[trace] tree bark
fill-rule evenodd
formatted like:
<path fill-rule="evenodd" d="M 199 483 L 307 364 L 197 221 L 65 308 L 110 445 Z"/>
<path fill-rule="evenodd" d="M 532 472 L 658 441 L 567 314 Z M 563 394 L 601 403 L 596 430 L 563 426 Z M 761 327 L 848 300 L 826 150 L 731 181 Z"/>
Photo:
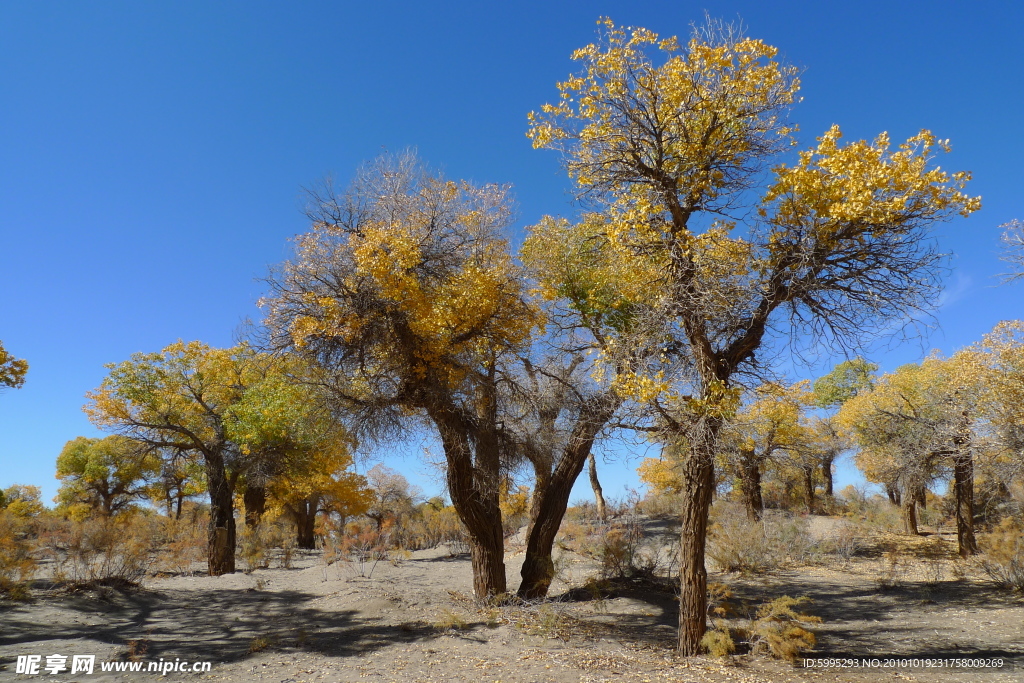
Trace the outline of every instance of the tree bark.
<path fill-rule="evenodd" d="M 598 477 L 595 457 L 591 449 L 587 455 L 590 483 L 594 492 L 598 517 L 604 523 L 607 519 L 607 510 L 602 488 Z"/>
<path fill-rule="evenodd" d="M 958 548 L 959 555 L 966 558 L 979 552 L 974 530 L 974 521 L 973 459 L 969 453 L 965 454 L 958 453 L 954 458 L 954 486 L 956 513 Z"/>
<path fill-rule="evenodd" d="M 760 462 L 753 450 L 741 450 L 740 455 L 739 471 L 742 496 L 747 515 L 751 520 L 758 521 L 763 517 L 764 506 L 761 487 L 762 474 L 761 476 Z"/>
<path fill-rule="evenodd" d="M 707 606 L 707 573 L 705 565 L 705 544 L 707 532 L 709 510 L 714 486 L 714 454 L 722 419 L 714 417 L 704 417 L 696 438 L 692 439 L 689 456 L 683 466 L 683 489 L 681 497 L 680 586 L 679 652 L 683 656 L 695 656 L 702 652 L 701 641 L 706 630 Z"/>
<path fill-rule="evenodd" d="M 255 528 L 260 524 L 266 510 L 266 491 L 265 487 L 255 483 L 250 482 L 246 482 L 245 490 L 243 494 L 243 502 L 245 509 L 245 523 L 248 528 Z"/>
<path fill-rule="evenodd" d="M 222 454 L 217 451 L 206 451 L 204 455 L 205 468 L 207 476 L 210 501 L 210 514 L 208 530 L 208 569 L 211 577 L 235 572 L 235 559 L 236 533 L 233 512 L 233 493 L 226 473 Z"/>
<path fill-rule="evenodd" d="M 316 513 L 319 507 L 319 498 L 315 497 L 310 499 L 306 499 L 299 502 L 297 508 L 297 514 L 294 515 L 296 524 L 297 538 L 296 536 L 297 547 L 304 549 L 315 549 L 316 545 L 315 532 Z"/>
<path fill-rule="evenodd" d="M 803 467 L 803 481 L 805 498 L 808 514 L 814 514 L 815 510 L 815 489 L 813 479 L 814 467 Z"/>
<path fill-rule="evenodd" d="M 477 427 L 470 440 L 470 427 L 459 415 L 455 406 L 433 404 L 428 409 L 431 419 L 438 428 L 447 461 L 447 482 L 453 505 L 468 532 L 473 575 L 474 594 L 478 600 L 492 600 L 508 592 L 504 562 L 504 541 L 499 500 L 499 455 L 497 437 L 486 424 L 494 425 L 494 421 L 482 420 L 483 426 Z M 474 462 L 472 443 L 476 449 L 476 462 Z"/>
<path fill-rule="evenodd" d="M 907 493 L 903 493 L 901 509 L 904 528 L 904 532 L 908 535 L 919 535 L 916 510 L 917 503 L 916 496 Z"/>
<path fill-rule="evenodd" d="M 886 483 L 885 487 L 887 496 L 891 504 L 898 507 L 901 505 L 901 498 L 899 489 L 893 484 Z"/>
<path fill-rule="evenodd" d="M 834 480 L 832 468 L 835 456 L 830 454 L 822 458 L 821 465 L 821 471 L 824 487 L 824 495 L 830 499 L 834 497 Z"/>
<path fill-rule="evenodd" d="M 573 485 L 581 473 L 585 462 L 591 457 L 591 450 L 597 435 L 621 404 L 621 400 L 608 395 L 595 400 L 597 407 L 581 411 L 582 416 L 575 425 L 557 465 L 549 478 L 546 488 L 534 492 L 537 509 L 536 522 L 531 526 L 527 541 L 526 553 L 521 571 L 522 580 L 518 592 L 519 597 L 526 599 L 536 599 L 546 596 L 554 573 L 552 557 L 553 544 L 566 510 Z"/>

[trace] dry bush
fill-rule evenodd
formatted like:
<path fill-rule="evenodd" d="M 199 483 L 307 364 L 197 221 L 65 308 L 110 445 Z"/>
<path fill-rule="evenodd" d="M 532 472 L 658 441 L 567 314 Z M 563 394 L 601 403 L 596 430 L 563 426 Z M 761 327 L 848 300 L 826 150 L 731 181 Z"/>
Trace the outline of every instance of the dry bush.
<path fill-rule="evenodd" d="M 821 618 L 796 612 L 794 608 L 810 600 L 805 597 L 794 598 L 789 596 L 782 596 L 761 606 L 755 618 L 747 629 L 746 640 L 753 654 L 765 653 L 777 658 L 793 662 L 803 650 L 814 647 L 816 640 L 814 634 L 805 628 L 806 625 L 820 623 Z"/>
<path fill-rule="evenodd" d="M 31 554 L 32 546 L 28 538 L 27 520 L 10 514 L 0 509 L 0 595 L 13 599 L 27 599 L 29 595 L 29 585 L 36 568 L 36 563 Z"/>
<path fill-rule="evenodd" d="M 206 562 L 208 549 L 207 522 L 203 517 L 189 518 L 180 519 L 165 519 L 163 523 L 163 545 L 157 561 L 158 568 L 162 571 L 188 575 L 198 572 L 205 572 L 206 567 L 197 568 L 198 564 Z"/>
<path fill-rule="evenodd" d="M 910 560 L 902 549 L 894 547 L 885 552 L 882 558 L 874 580 L 880 590 L 892 590 L 903 587 L 910 569 Z"/>
<path fill-rule="evenodd" d="M 344 534 L 336 539 L 330 552 L 349 567 L 356 576 L 370 578 L 378 563 L 383 560 L 388 560 L 391 545 L 392 522 L 388 519 L 378 531 L 375 523 L 353 522 L 346 525 Z"/>
<path fill-rule="evenodd" d="M 854 524 L 845 521 L 840 523 L 832 534 L 817 545 L 823 556 L 838 560 L 843 567 L 848 566 L 853 558 L 862 546 L 861 533 Z"/>
<path fill-rule="evenodd" d="M 673 493 L 648 493 L 638 504 L 638 512 L 653 518 L 675 518 L 680 514 L 681 506 L 679 494 Z"/>
<path fill-rule="evenodd" d="M 712 626 L 702 639 L 702 645 L 709 654 L 718 657 L 726 657 L 736 652 L 742 646 L 743 650 L 755 655 L 766 654 L 776 658 L 794 661 L 802 651 L 813 647 L 816 641 L 814 634 L 805 626 L 822 622 L 820 618 L 796 612 L 796 607 L 809 601 L 806 597 L 795 598 L 784 596 L 762 604 L 754 615 L 741 621 L 739 625 L 730 627 L 726 619 L 737 612 L 732 602 L 733 593 L 723 584 L 709 584 L 708 589 L 709 618 Z"/>
<path fill-rule="evenodd" d="M 405 515 L 395 521 L 391 531 L 391 542 L 397 547 L 412 551 L 433 548 L 446 544 L 466 545 L 467 541 L 466 531 L 454 507 L 424 504 L 411 514 Z"/>
<path fill-rule="evenodd" d="M 152 562 L 152 551 L 160 539 L 160 521 L 153 517 L 140 514 L 127 514 L 112 518 L 98 518 L 77 522 L 69 520 L 51 520 L 39 534 L 39 544 L 43 555 L 54 562 L 53 578 L 56 584 L 74 588 L 104 586 L 123 587 L 137 585 L 146 574 Z"/>
<path fill-rule="evenodd" d="M 750 520 L 741 505 L 727 501 L 718 501 L 712 511 L 712 523 L 707 545 L 707 554 L 723 572 L 749 572 L 770 571 L 792 564 L 803 564 L 815 559 L 820 552 L 810 538 L 805 521 L 784 513 L 766 513 L 761 521 Z"/>
<path fill-rule="evenodd" d="M 986 574 L 1000 587 L 1024 592 L 1024 526 L 1017 520 L 1006 518 L 989 533 L 982 536 L 980 544 L 984 554 L 981 561 L 981 565 Z"/>

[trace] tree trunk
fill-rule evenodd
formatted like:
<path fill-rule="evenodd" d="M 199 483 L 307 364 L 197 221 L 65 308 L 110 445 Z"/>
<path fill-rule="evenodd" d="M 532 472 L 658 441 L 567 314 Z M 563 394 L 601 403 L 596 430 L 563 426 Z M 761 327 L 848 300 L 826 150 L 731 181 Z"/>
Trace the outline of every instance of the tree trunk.
<path fill-rule="evenodd" d="M 315 497 L 300 501 L 292 510 L 296 525 L 296 543 L 299 548 L 312 550 L 316 548 L 315 537 L 315 527 L 316 515 L 319 504 L 319 498 Z"/>
<path fill-rule="evenodd" d="M 211 577 L 235 572 L 235 523 L 233 513 L 233 493 L 225 470 L 223 457 L 219 451 L 204 452 L 204 457 L 210 501 L 210 514 L 208 532 L 208 569 Z"/>
<path fill-rule="evenodd" d="M 905 493 L 902 498 L 902 504 L 901 509 L 904 528 L 904 532 L 908 535 L 919 535 L 916 510 L 917 503 L 916 496 Z"/>
<path fill-rule="evenodd" d="M 954 458 L 954 486 L 956 513 L 958 548 L 959 555 L 966 558 L 979 552 L 974 530 L 974 521 L 973 459 L 969 453 L 965 455 L 959 454 Z"/>
<path fill-rule="evenodd" d="M 251 482 L 247 482 L 243 496 L 243 502 L 245 509 L 245 522 L 247 527 L 251 529 L 257 527 L 261 522 L 266 510 L 266 490 L 264 486 Z"/>
<path fill-rule="evenodd" d="M 803 467 L 803 479 L 805 498 L 808 514 L 814 514 L 815 510 L 815 489 L 813 479 L 814 467 Z"/>
<path fill-rule="evenodd" d="M 595 457 L 591 449 L 587 456 L 589 472 L 589 480 L 595 495 L 598 518 L 604 523 L 607 519 L 607 514 L 606 503 L 603 494 L 603 490 L 599 481 L 597 471 Z"/>
<path fill-rule="evenodd" d="M 548 489 L 552 474 L 551 462 L 533 462 L 534 470 L 534 489 L 531 498 L 531 505 L 525 538 L 529 539 L 533 535 L 535 526 L 541 515 L 541 505 L 543 498 L 542 493 Z"/>
<path fill-rule="evenodd" d="M 831 455 L 824 456 L 821 462 L 821 471 L 824 487 L 824 496 L 829 499 L 834 498 L 834 481 L 832 468 L 835 456 Z"/>
<path fill-rule="evenodd" d="M 473 574 L 474 594 L 478 600 L 491 600 L 507 592 L 504 558 L 504 542 L 499 497 L 499 453 L 497 436 L 493 428 L 494 420 L 485 415 L 476 428 L 472 428 L 453 405 L 445 404 L 428 406 L 428 412 L 439 431 L 447 462 L 447 482 L 453 505 L 468 532 Z M 476 450 L 474 463 L 473 444 Z"/>
<path fill-rule="evenodd" d="M 696 438 L 691 438 L 690 454 L 683 466 L 683 488 L 681 499 L 680 585 L 679 651 L 682 656 L 695 656 L 702 652 L 701 641 L 706 630 L 707 606 L 707 573 L 705 565 L 705 547 L 709 511 L 714 485 L 714 455 L 722 419 L 715 417 L 704 417 L 696 432 Z"/>
<path fill-rule="evenodd" d="M 760 462 L 753 450 L 740 450 L 740 456 L 739 469 L 741 490 L 747 515 L 750 519 L 756 521 L 762 518 L 764 507 L 761 486 L 761 475 Z"/>
<path fill-rule="evenodd" d="M 176 505 L 175 520 L 180 520 L 182 512 L 182 508 L 184 493 L 179 489 L 176 500 Z"/>
<path fill-rule="evenodd" d="M 887 496 L 891 504 L 898 507 L 901 505 L 901 498 L 899 489 L 893 484 L 887 483 L 885 486 Z"/>
<path fill-rule="evenodd" d="M 620 400 L 609 394 L 594 400 L 593 407 L 585 406 L 580 418 L 575 425 L 561 456 L 544 489 L 534 491 L 537 508 L 537 517 L 528 534 L 526 553 L 521 571 L 522 580 L 518 592 L 519 597 L 526 599 L 536 599 L 546 596 L 554 573 L 552 557 L 553 544 L 566 510 L 573 486 L 589 457 L 596 436 L 621 404 Z"/>

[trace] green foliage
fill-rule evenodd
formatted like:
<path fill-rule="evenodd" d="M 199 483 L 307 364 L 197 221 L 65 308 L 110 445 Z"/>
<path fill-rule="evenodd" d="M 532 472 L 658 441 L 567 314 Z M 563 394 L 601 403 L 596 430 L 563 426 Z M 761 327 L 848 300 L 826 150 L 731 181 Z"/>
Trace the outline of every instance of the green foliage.
<path fill-rule="evenodd" d="M 79 437 L 67 443 L 58 457 L 56 477 L 63 482 L 57 494 L 60 505 L 78 518 L 95 513 L 109 516 L 130 506 L 133 501 L 147 495 L 149 483 L 161 472 L 160 460 L 140 443 L 122 436 L 114 435 L 102 439 Z"/>
<path fill-rule="evenodd" d="M 839 364 L 829 373 L 815 380 L 813 387 L 813 394 L 815 402 L 819 407 L 832 408 L 838 407 L 864 390 L 870 391 L 874 385 L 874 375 L 879 366 L 860 357 Z"/>

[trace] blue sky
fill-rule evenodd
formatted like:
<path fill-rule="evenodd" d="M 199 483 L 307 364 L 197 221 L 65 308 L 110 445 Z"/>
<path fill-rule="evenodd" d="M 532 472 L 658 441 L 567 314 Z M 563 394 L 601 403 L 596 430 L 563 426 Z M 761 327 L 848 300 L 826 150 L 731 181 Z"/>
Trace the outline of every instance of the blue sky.
<path fill-rule="evenodd" d="M 950 352 L 977 339 L 1001 319 L 1022 317 L 1021 286 L 997 287 L 999 224 L 1024 215 L 1020 202 L 1024 55 L 1017 35 L 1024 11 L 1017 3 L 912 2 L 676 2 L 452 3 L 245 2 L 105 3 L 4 2 L 0 13 L 0 341 L 32 365 L 25 388 L 0 394 L 0 488 L 16 482 L 42 485 L 47 501 L 55 494 L 54 461 L 66 440 L 96 433 L 81 411 L 84 393 L 100 384 L 105 364 L 185 338 L 226 346 L 264 289 L 257 279 L 288 254 L 288 238 L 304 230 L 302 189 L 330 173 L 343 183 L 358 164 L 384 151 L 416 146 L 421 156 L 454 177 L 513 184 L 519 203 L 518 231 L 544 214 L 570 214 L 574 211 L 557 154 L 532 150 L 525 136 L 527 112 L 556 97 L 554 84 L 574 69 L 569 53 L 594 39 L 598 16 L 682 36 L 704 15 L 744 21 L 750 34 L 779 47 L 786 59 L 802 68 L 803 102 L 792 112 L 805 144 L 837 122 L 848 138 L 871 138 L 885 130 L 899 141 L 926 127 L 954 144 L 942 167 L 974 171 L 971 193 L 983 195 L 983 211 L 940 227 L 940 246 L 954 254 L 947 294 L 928 342 L 904 345 L 871 357 L 886 369 L 917 359 L 930 347 Z M 399 449 L 414 454 L 391 463 L 428 490 L 433 486 L 417 442 Z M 604 483 L 614 496 L 634 480 L 627 466 L 607 465 Z"/>

